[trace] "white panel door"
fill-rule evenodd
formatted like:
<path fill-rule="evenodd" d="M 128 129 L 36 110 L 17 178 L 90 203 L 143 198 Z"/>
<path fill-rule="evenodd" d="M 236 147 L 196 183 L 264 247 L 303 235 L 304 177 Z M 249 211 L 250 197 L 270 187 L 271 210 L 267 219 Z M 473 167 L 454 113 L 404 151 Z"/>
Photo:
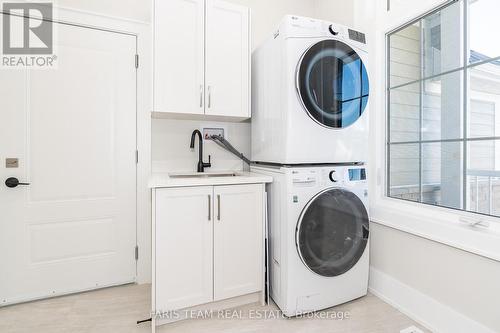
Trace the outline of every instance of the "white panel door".
<path fill-rule="evenodd" d="M 218 0 L 207 0 L 206 19 L 206 107 L 205 111 L 206 115 L 241 117 L 250 117 L 250 67 L 249 8 Z"/>
<path fill-rule="evenodd" d="M 136 167 L 135 160 L 136 138 L 136 71 L 135 66 L 136 38 L 132 36 L 55 23 L 56 39 L 57 68 L 38 70 L 2 69 L 0 76 L 0 179 L 0 250 L 2 261 L 0 280 L 0 304 L 7 304 L 112 285 L 134 282 L 136 274 L 134 251 L 136 240 Z M 31 185 L 8 188 L 4 183 L 9 176 Z M 5 158 L 19 158 L 19 168 L 5 168 Z"/>
<path fill-rule="evenodd" d="M 212 258 L 213 234 L 212 214 L 213 210 L 213 186 L 201 187 L 161 189 L 156 189 L 155 214 L 155 240 L 156 244 L 155 255 L 155 311 L 167 311 L 180 309 L 210 302 L 213 298 L 213 281 Z"/>
<path fill-rule="evenodd" d="M 214 300 L 220 300 L 243 295 L 262 290 L 263 270 L 263 185 L 259 184 L 246 185 L 214 186 Z"/>
<path fill-rule="evenodd" d="M 181 113 L 186 114 L 204 114 L 204 13 L 205 9 L 204 0 L 156 0 L 154 14 L 154 111 L 159 112 Z"/>

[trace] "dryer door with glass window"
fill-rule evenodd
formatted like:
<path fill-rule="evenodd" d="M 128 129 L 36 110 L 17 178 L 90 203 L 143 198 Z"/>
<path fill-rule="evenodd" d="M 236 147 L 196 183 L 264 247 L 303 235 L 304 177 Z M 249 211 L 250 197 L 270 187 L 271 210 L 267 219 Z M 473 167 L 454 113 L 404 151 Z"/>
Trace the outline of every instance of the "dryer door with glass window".
<path fill-rule="evenodd" d="M 339 129 L 348 127 L 356 122 L 364 112 L 368 101 L 369 93 L 369 84 L 367 72 L 363 61 L 353 48 L 340 41 L 334 40 L 325 40 L 315 44 L 305 52 L 299 64 L 297 72 L 297 90 L 303 106 L 310 117 L 324 127 Z"/>
<path fill-rule="evenodd" d="M 307 205 L 302 212 L 298 222 L 296 233 L 296 243 L 298 251 L 303 263 L 313 272 L 322 276 L 331 277 L 340 275 L 351 269 L 362 256 L 367 245 L 369 232 L 369 220 L 366 208 L 361 200 L 353 193 L 345 189 L 333 188 L 317 194 Z"/>

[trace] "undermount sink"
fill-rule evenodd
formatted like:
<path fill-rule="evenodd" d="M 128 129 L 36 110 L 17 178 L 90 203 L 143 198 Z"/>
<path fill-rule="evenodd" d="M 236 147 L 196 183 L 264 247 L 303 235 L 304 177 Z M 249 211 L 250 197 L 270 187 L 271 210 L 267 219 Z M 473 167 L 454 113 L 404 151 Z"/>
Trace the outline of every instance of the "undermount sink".
<path fill-rule="evenodd" d="M 224 177 L 234 177 L 239 176 L 239 174 L 235 172 L 225 172 L 221 173 L 170 173 L 169 176 L 171 178 L 205 178 Z"/>

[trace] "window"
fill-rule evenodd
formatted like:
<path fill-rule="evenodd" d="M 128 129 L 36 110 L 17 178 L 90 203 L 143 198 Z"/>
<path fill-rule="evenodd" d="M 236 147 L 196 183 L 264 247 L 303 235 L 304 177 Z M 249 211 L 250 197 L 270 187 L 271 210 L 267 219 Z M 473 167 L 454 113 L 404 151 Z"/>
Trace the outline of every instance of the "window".
<path fill-rule="evenodd" d="M 500 29 L 500 20 L 496 17 L 500 7 L 499 0 L 461 0 L 452 2 L 388 34 L 387 144 L 387 193 L 389 197 L 480 213 L 500 217 L 500 44 L 495 36 Z"/>

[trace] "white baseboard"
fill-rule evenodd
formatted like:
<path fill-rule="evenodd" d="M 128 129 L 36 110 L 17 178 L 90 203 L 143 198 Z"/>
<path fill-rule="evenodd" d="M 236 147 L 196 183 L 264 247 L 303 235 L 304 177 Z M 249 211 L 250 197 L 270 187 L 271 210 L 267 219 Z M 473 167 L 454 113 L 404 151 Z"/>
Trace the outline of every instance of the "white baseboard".
<path fill-rule="evenodd" d="M 373 294 L 400 311 L 423 326 L 435 333 L 495 333 L 494 331 L 460 313 L 413 288 L 370 266 L 370 272 L 369 291 Z"/>

